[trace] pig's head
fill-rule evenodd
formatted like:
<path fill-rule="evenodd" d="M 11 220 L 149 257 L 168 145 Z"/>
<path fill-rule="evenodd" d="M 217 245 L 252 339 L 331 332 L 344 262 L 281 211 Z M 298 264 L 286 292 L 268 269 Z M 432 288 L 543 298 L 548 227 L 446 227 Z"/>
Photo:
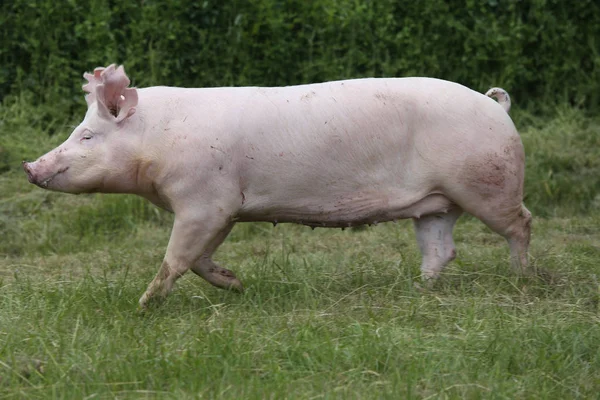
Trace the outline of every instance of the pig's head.
<path fill-rule="evenodd" d="M 28 176 L 29 181 L 43 188 L 63 192 L 76 193 L 100 191 L 105 192 L 117 192 L 124 191 L 128 185 L 133 185 L 135 165 L 135 153 L 140 133 L 136 126 L 139 122 L 133 117 L 138 100 L 136 88 L 128 88 L 130 82 L 122 66 L 111 65 L 106 68 L 96 68 L 93 74 L 84 73 L 88 83 L 83 86 L 88 107 L 84 120 L 63 144 L 32 162 L 23 162 L 23 167 Z"/>

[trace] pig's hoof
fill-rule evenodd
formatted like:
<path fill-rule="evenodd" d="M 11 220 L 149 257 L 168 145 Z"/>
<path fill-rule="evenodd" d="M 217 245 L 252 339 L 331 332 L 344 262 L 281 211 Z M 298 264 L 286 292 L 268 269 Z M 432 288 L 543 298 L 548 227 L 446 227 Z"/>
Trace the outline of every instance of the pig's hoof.
<path fill-rule="evenodd" d="M 228 288 L 226 289 L 239 293 L 243 293 L 244 291 L 243 285 L 239 279 L 235 278 L 235 279 L 231 281 Z"/>
<path fill-rule="evenodd" d="M 162 296 L 150 296 L 146 293 L 144 293 L 144 295 L 140 298 L 139 302 L 138 311 L 141 313 L 143 313 L 154 307 L 158 306 L 164 302 L 164 297 Z"/>
<path fill-rule="evenodd" d="M 435 276 L 423 274 L 422 276 L 421 274 L 421 281 L 420 283 L 414 282 L 414 285 L 416 289 L 422 292 L 425 292 L 433 290 L 438 281 L 438 276 Z"/>
<path fill-rule="evenodd" d="M 236 291 L 234 292 L 242 293 L 244 290 L 243 286 L 241 282 L 235 275 L 233 272 L 227 269 L 219 267 L 220 268 L 215 268 L 210 271 L 210 276 L 207 280 L 213 285 L 226 290 Z"/>
<path fill-rule="evenodd" d="M 422 293 L 428 293 L 432 291 L 432 285 L 427 282 L 420 283 L 416 282 L 414 282 L 413 285 L 417 292 Z"/>

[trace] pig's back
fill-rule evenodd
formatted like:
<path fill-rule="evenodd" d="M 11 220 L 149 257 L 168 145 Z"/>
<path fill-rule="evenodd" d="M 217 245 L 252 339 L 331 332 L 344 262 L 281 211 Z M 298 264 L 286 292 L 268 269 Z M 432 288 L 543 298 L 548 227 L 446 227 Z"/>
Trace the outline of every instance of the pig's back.
<path fill-rule="evenodd" d="M 512 122 L 502 107 L 487 97 L 455 83 L 427 78 L 361 79 L 276 88 L 233 88 L 191 89 L 175 92 L 174 110 L 184 114 L 191 114 L 199 136 L 196 144 L 199 152 L 207 148 L 213 158 L 231 163 L 235 172 L 229 176 L 238 181 L 243 201 L 238 217 L 242 220 L 272 220 L 302 222 L 318 225 L 323 215 L 327 215 L 329 226 L 344 226 L 348 220 L 370 220 L 374 210 L 381 214 L 379 220 L 407 217 L 414 212 L 412 206 L 431 194 L 440 193 L 446 181 L 454 179 L 469 155 L 497 147 L 498 143 L 516 134 Z"/>
<path fill-rule="evenodd" d="M 244 210 L 263 212 L 267 204 L 270 212 L 279 205 L 294 203 L 294 207 L 322 209 L 331 214 L 335 204 L 354 202 L 361 208 L 385 199 L 401 199 L 399 207 L 436 191 L 442 185 L 447 173 L 460 170 L 466 156 L 484 148 L 495 148 L 499 140 L 517 134 L 510 119 L 501 107 L 492 100 L 461 85 L 439 80 L 423 78 L 403 79 L 365 79 L 281 88 L 258 88 L 249 100 L 253 107 L 247 107 L 240 124 L 241 174 L 248 193 Z"/>

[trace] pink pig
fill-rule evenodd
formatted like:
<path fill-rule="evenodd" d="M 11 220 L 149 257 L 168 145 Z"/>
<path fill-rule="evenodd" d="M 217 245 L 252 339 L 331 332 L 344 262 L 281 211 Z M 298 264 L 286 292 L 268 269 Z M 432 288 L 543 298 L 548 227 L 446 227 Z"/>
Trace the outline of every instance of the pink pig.
<path fill-rule="evenodd" d="M 217 287 L 242 291 L 242 285 L 232 272 L 216 265 L 210 258 L 237 222 L 260 221 L 297 223 L 315 227 L 345 227 L 412 218 L 422 256 L 421 272 L 424 279 L 435 279 L 456 254 L 452 233 L 454 224 L 464 211 L 470 213 L 508 240 L 513 266 L 519 270 L 526 267 L 532 215 L 522 204 L 525 160 L 520 136 L 507 112 L 511 103 L 505 91 L 494 87 L 485 96 L 453 82 L 426 78 L 359 79 L 277 88 L 252 87 L 191 89 L 168 87 L 132 88 L 123 68 L 112 65 L 85 75 L 88 109 L 83 121 L 62 145 L 33 162 L 22 164 L 31 182 L 45 189 L 73 193 L 134 193 L 175 214 L 175 221 L 162 266 L 139 301 L 143 308 L 151 298 L 167 296 L 175 280 L 190 269 Z"/>

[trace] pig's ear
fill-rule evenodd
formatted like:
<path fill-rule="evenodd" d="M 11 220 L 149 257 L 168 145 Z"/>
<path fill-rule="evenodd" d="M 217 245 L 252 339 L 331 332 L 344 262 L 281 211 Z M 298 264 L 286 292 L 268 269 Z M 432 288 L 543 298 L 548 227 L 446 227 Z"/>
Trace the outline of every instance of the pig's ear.
<path fill-rule="evenodd" d="M 97 68 L 93 74 L 84 75 L 88 80 L 88 84 L 84 86 L 84 90 L 90 93 L 86 98 L 89 107 L 95 100 L 97 103 L 98 111 L 101 116 L 106 118 L 115 120 L 116 123 L 121 122 L 135 113 L 135 107 L 139 101 L 136 88 L 129 88 L 130 81 L 125 72 L 123 66 L 116 68 L 113 64 L 106 68 Z"/>
<path fill-rule="evenodd" d="M 84 92 L 89 93 L 85 97 L 88 107 L 96 101 L 96 87 L 102 83 L 101 77 L 101 73 L 106 69 L 102 67 L 97 67 L 99 68 L 95 68 L 93 73 L 84 73 L 83 77 L 89 82 L 83 85 L 82 88 Z"/>

